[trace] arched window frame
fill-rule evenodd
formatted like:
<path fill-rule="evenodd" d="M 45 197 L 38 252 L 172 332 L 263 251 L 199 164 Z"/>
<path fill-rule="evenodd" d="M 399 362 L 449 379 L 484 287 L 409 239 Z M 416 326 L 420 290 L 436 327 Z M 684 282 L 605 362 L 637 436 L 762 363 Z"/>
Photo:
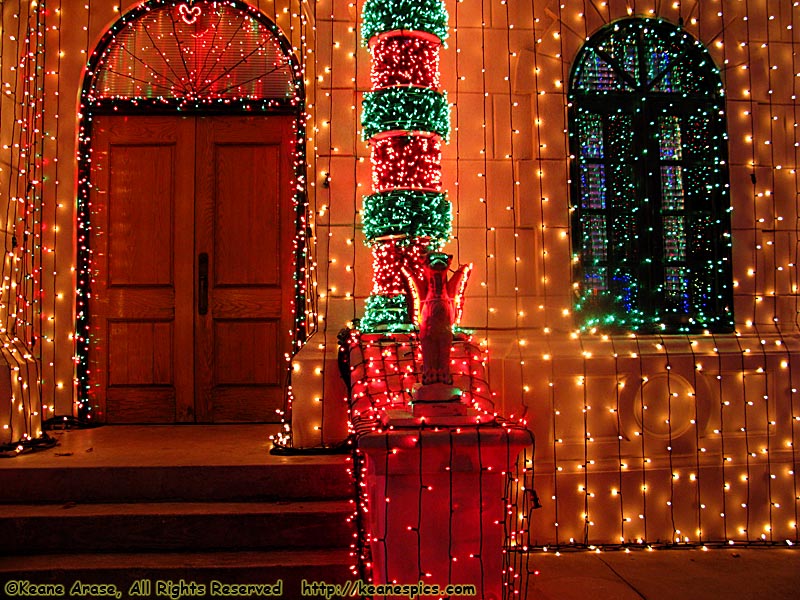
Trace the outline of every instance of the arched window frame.
<path fill-rule="evenodd" d="M 661 19 L 629 18 L 609 24 L 590 37 L 577 55 L 570 78 L 568 111 L 571 161 L 571 217 L 574 267 L 575 311 L 581 328 L 659 333 L 684 333 L 695 331 L 727 332 L 733 329 L 729 184 L 724 90 L 719 72 L 705 47 L 681 28 Z"/>
<path fill-rule="evenodd" d="M 139 114 L 246 115 L 290 115 L 295 119 L 295 141 L 293 150 L 295 223 L 294 264 L 294 306 L 295 322 L 293 348 L 297 352 L 316 327 L 315 297 L 311 293 L 309 240 L 310 234 L 306 181 L 305 96 L 303 69 L 293 52 L 292 44 L 274 22 L 256 7 L 239 0 L 223 0 L 203 2 L 199 0 L 146 0 L 123 15 L 106 31 L 89 58 L 84 74 L 81 92 L 78 131 L 78 155 L 75 317 L 75 351 L 78 418 L 92 420 L 88 389 L 89 382 L 90 322 L 91 283 L 93 278 L 90 211 L 92 118 L 97 115 L 108 114 L 134 115 Z M 189 97 L 170 94 L 152 97 L 106 98 L 96 92 L 107 50 L 112 46 L 118 33 L 139 19 L 156 10 L 178 10 L 187 15 L 187 25 L 195 13 L 191 9 L 198 4 L 224 5 L 238 11 L 271 32 L 288 64 L 293 88 L 285 97 L 204 98 L 196 95 Z"/>

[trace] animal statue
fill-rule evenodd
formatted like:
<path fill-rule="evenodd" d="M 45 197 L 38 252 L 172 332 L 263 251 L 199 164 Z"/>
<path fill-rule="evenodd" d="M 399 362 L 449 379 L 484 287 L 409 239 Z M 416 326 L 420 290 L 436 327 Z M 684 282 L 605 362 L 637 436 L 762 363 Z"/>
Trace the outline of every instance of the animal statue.
<path fill-rule="evenodd" d="M 452 385 L 453 381 L 450 365 L 450 355 L 453 338 L 452 327 L 460 321 L 462 300 L 471 265 L 461 265 L 448 280 L 448 270 L 453 256 L 444 253 L 429 252 L 421 275 L 414 276 L 405 269 L 403 271 L 411 291 L 412 302 L 411 311 L 414 318 L 419 324 L 419 335 L 423 358 L 422 379 L 423 386 L 434 384 Z"/>

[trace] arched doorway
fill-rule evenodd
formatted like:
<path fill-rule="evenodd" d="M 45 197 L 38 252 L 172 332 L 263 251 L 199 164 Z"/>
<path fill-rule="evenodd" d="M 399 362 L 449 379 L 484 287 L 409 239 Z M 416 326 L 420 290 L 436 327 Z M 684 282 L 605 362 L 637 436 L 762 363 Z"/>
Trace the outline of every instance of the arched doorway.
<path fill-rule="evenodd" d="M 242 422 L 279 422 L 283 408 L 289 356 L 303 337 L 303 291 L 305 218 L 302 79 L 288 43 L 276 26 L 253 7 L 240 2 L 157 0 L 137 6 L 110 29 L 92 56 L 83 86 L 79 190 L 77 326 L 80 403 L 86 417 L 110 423 Z"/>

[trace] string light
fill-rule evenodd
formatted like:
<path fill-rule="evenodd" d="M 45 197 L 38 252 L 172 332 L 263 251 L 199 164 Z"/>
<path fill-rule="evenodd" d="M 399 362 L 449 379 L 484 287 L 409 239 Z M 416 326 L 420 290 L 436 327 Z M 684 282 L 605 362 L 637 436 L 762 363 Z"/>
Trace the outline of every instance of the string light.
<path fill-rule="evenodd" d="M 569 272 L 581 267 L 581 244 L 570 248 L 569 185 L 583 185 L 568 169 L 583 159 L 568 148 L 569 73 L 582 46 L 606 25 L 629 15 L 625 3 L 610 0 L 589 11 L 580 3 L 531 8 L 506 20 L 491 3 L 451 3 L 460 22 L 441 77 L 461 115 L 444 150 L 445 174 L 455 166 L 457 186 L 445 175 L 453 207 L 453 233 L 470 253 L 486 251 L 474 275 L 481 283 L 465 307 L 464 322 L 477 330 L 475 345 L 495 352 L 482 378 L 511 393 L 492 397 L 498 413 L 515 413 L 520 389 L 531 402 L 537 436 L 537 485 L 548 503 L 530 518 L 541 548 L 615 546 L 651 548 L 657 539 L 683 545 L 797 542 L 796 446 L 800 416 L 794 379 L 798 265 L 794 199 L 798 187 L 797 58 L 783 54 L 798 11 L 790 10 L 767 23 L 768 9 L 745 3 L 664 3 L 653 15 L 698 40 L 725 77 L 724 111 L 731 137 L 719 146 L 729 152 L 733 293 L 737 333 L 723 332 L 730 319 L 725 311 L 703 313 L 692 331 L 668 334 L 666 313 L 626 312 L 611 292 L 609 308 L 590 314 L 575 305 L 575 281 L 579 300 L 589 288 Z M 68 74 L 99 57 L 70 37 L 54 53 L 53 36 L 41 37 L 44 25 L 62 27 L 59 4 L 50 3 L 43 22 L 24 2 L 19 11 L 5 10 L 2 34 L 5 107 L 2 125 L 5 133 L 2 197 L 20 228 L 7 242 L 2 286 L 7 348 L 17 358 L 42 355 L 39 374 L 11 358 L 18 387 L 31 401 L 20 411 L 24 396 L 16 393 L 2 422 L 7 441 L 29 440 L 40 435 L 35 418 L 16 420 L 18 414 L 71 414 L 73 356 L 83 357 L 91 341 L 81 319 L 87 317 L 92 262 L 75 263 L 73 249 L 90 252 L 88 211 L 75 226 L 71 185 L 75 178 L 73 149 L 50 142 L 57 112 L 62 139 L 74 124 L 74 109 L 55 100 L 80 96 Z M 307 192 L 314 209 L 303 225 L 307 246 L 296 286 L 311 286 L 296 313 L 308 331 L 347 321 L 365 296 L 402 294 L 393 252 L 405 252 L 404 240 L 375 240 L 367 252 L 352 242 L 360 198 L 370 184 L 369 161 L 356 142 L 359 119 L 353 89 L 412 84 L 439 91 L 440 81 L 423 76 L 435 49 L 419 39 L 386 37 L 386 63 L 376 80 L 368 80 L 356 38 L 357 20 L 344 4 L 314 11 L 314 18 L 261 1 L 289 38 L 281 51 L 297 56 L 291 77 L 308 82 L 309 102 L 305 133 L 299 127 L 296 161 L 308 170 Z M 93 3 L 64 13 L 63 26 L 97 40 L 110 16 Z M 384 173 L 375 194 L 402 187 L 412 170 Z M 443 182 L 432 169 L 410 184 L 434 193 Z M 687 381 L 694 395 L 675 402 L 677 374 Z M 690 190 L 688 158 L 680 158 L 681 182 L 685 201 Z M 406 72 L 397 66 L 402 46 L 418 57 Z M 109 105 L 129 109 L 110 87 L 99 90 Z M 300 362 L 293 386 L 306 377 L 324 379 Z M 69 286 L 74 276 L 78 289 L 76 330 Z M 219 99 L 200 107 L 220 112 L 233 105 Z M 281 100 L 285 110 L 300 110 L 293 92 Z M 692 252 L 687 230 L 685 243 L 674 246 L 674 256 Z M 385 265 L 371 283 L 366 275 L 372 261 Z M 610 315 L 621 325 L 612 336 L 601 318 Z M 640 319 L 654 335 L 629 335 Z M 675 413 L 690 401 L 692 424 Z M 143 95 L 138 106 L 171 106 Z M 656 118 L 653 140 L 669 137 L 668 121 L 664 135 Z M 649 5 L 631 7 L 635 19 L 648 14 Z M 653 385 L 671 366 L 662 393 Z M 433 147 L 416 165 L 432 165 Z M 316 430 L 307 438 L 318 444 L 326 433 Z M 549 22 L 556 36 L 536 33 Z M 303 430 L 303 416 L 297 411 L 294 430 Z M 253 112 L 262 110 L 256 99 L 246 99 Z M 392 1 L 385 15 L 402 13 Z M 79 369 L 79 387 L 91 380 Z M 596 130 L 587 114 L 584 130 Z M 685 120 L 677 127 L 685 143 Z M 712 143 L 707 156 L 720 158 Z M 757 44 L 747 28 L 760 31 Z M 513 53 L 512 69 L 502 59 Z M 718 328 L 707 315 L 720 315 Z M 504 36 L 514 24 L 510 45 Z M 407 139 L 414 130 L 396 130 Z M 630 291 L 641 295 L 645 283 Z"/>

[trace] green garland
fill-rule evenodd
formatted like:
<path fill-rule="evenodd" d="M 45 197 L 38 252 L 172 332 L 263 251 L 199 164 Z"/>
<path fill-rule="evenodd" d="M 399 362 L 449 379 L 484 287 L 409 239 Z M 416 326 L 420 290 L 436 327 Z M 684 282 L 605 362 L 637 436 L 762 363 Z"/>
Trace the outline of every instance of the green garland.
<path fill-rule="evenodd" d="M 383 331 L 410 331 L 414 329 L 414 325 L 410 323 L 407 300 L 404 294 L 393 296 L 372 295 L 367 298 L 365 304 L 365 313 L 359 324 L 358 329 L 363 333 Z"/>
<path fill-rule="evenodd" d="M 363 128 L 363 139 L 368 139 L 379 133 L 396 130 L 433 132 L 440 135 L 446 140 L 449 136 L 450 129 L 449 108 L 446 94 L 426 88 L 400 87 L 394 87 L 372 92 L 366 92 L 363 97 L 361 123 Z"/>
<path fill-rule="evenodd" d="M 416 191 L 412 190 L 396 190 L 388 192 L 373 194 L 364 198 L 362 217 L 363 229 L 366 238 L 370 241 L 386 235 L 405 235 L 410 238 L 417 237 L 430 237 L 435 245 L 442 246 L 451 236 L 451 206 L 444 193 Z"/>
<path fill-rule="evenodd" d="M 371 37 L 384 32 L 398 30 L 424 31 L 437 36 L 443 41 L 447 38 L 448 13 L 442 0 L 367 0 L 362 11 L 362 43 L 366 45 Z"/>

